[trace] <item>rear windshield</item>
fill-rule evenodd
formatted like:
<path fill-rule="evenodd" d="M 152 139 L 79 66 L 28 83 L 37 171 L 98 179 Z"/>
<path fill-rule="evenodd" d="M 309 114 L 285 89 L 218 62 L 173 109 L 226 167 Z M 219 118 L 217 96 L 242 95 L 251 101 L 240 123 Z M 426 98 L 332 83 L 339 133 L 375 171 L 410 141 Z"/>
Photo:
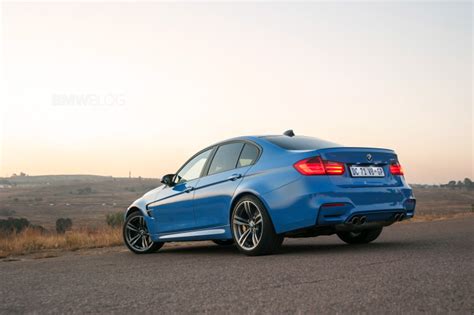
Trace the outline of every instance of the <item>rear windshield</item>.
<path fill-rule="evenodd" d="M 294 136 L 292 137 L 281 135 L 277 136 L 267 136 L 263 137 L 263 138 L 276 145 L 284 149 L 289 150 L 314 150 L 335 147 L 341 147 L 341 145 L 339 144 L 327 141 L 312 137 L 302 136 Z"/>

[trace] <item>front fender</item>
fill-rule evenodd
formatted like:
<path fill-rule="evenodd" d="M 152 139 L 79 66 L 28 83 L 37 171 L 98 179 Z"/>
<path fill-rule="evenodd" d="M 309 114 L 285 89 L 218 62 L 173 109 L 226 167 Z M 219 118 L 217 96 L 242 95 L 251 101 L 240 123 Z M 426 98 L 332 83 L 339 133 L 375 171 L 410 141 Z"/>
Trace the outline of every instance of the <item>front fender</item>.
<path fill-rule="evenodd" d="M 164 186 L 160 186 L 146 193 L 141 197 L 136 200 L 129 206 L 125 212 L 125 218 L 127 218 L 129 214 L 137 209 L 146 217 L 149 217 L 147 210 L 147 204 L 157 199 Z"/>
<path fill-rule="evenodd" d="M 146 210 L 146 201 L 141 198 L 133 202 L 127 209 L 124 215 L 125 219 L 133 212 L 137 210 L 138 209 L 144 216 L 148 216 L 148 214 Z"/>

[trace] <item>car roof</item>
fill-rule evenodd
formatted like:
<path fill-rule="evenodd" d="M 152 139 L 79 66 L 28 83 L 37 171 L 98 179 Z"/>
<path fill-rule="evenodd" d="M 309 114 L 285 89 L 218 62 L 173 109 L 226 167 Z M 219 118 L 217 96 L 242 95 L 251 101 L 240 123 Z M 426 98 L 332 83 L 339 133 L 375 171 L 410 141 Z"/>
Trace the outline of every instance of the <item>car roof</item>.
<path fill-rule="evenodd" d="M 238 137 L 226 140 L 223 143 L 230 141 L 250 141 L 265 147 L 269 146 L 283 150 L 317 150 L 325 148 L 339 147 L 343 147 L 343 145 L 314 137 L 299 135 L 294 135 L 293 131 L 289 130 L 282 135 L 269 135 L 247 136 Z M 291 135 L 286 133 L 291 132 Z"/>

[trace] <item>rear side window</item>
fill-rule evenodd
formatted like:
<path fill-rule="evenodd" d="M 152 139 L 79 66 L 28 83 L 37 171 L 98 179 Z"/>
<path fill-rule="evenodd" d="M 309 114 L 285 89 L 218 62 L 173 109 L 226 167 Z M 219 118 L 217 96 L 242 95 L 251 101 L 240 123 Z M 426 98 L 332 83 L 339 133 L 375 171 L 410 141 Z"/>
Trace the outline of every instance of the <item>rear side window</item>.
<path fill-rule="evenodd" d="M 237 167 L 242 167 L 246 166 L 251 165 L 255 162 L 258 156 L 259 152 L 257 147 L 253 145 L 247 143 L 244 147 L 240 156 Z"/>
<path fill-rule="evenodd" d="M 244 143 L 229 143 L 231 144 L 226 144 L 219 147 L 216 152 L 214 157 L 211 163 L 208 173 L 210 175 L 217 173 L 222 172 L 236 168 L 237 161 L 242 150 Z"/>
<path fill-rule="evenodd" d="M 295 136 L 291 137 L 282 135 L 283 136 L 267 136 L 263 138 L 272 143 L 284 149 L 289 150 L 315 150 L 327 148 L 337 147 L 341 147 L 342 145 L 328 141 L 327 141 L 312 137 L 300 136 Z"/>

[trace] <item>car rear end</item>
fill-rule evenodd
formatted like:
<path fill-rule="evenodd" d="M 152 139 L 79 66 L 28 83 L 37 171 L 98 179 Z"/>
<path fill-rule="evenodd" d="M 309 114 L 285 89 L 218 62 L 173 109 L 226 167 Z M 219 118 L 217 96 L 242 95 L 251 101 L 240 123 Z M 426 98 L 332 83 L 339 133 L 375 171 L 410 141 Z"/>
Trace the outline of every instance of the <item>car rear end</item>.
<path fill-rule="evenodd" d="M 411 189 L 405 181 L 403 171 L 397 156 L 392 150 L 369 148 L 354 148 L 341 147 L 337 148 L 328 148 L 315 151 L 315 155 L 296 162 L 293 167 L 304 176 L 309 187 L 313 187 L 318 193 L 318 203 L 319 207 L 317 225 L 330 225 L 344 223 L 359 225 L 365 223 L 378 222 L 382 224 L 386 224 L 413 217 L 416 202 Z M 326 184 L 321 186 L 321 181 L 318 177 L 324 177 Z M 326 191 L 318 191 L 323 186 Z"/>
<path fill-rule="evenodd" d="M 395 222 L 413 217 L 416 203 L 412 190 L 406 182 L 403 171 L 397 156 L 394 151 L 386 149 L 370 148 L 345 147 L 313 138 L 305 137 L 299 137 L 301 142 L 303 138 L 310 139 L 308 146 L 289 145 L 281 144 L 280 139 L 292 144 L 291 138 L 289 139 L 281 138 L 277 141 L 268 140 L 287 151 L 287 161 L 293 163 L 288 173 L 295 172 L 299 174 L 298 179 L 293 181 L 279 190 L 270 192 L 267 196 L 277 209 L 274 213 L 277 230 L 286 231 L 310 225 L 321 227 L 328 226 L 336 226 L 340 228 L 357 228 L 389 225 Z M 291 202 L 287 203 L 288 213 L 278 207 L 282 202 L 276 194 L 286 195 Z M 272 199 L 278 200 L 273 203 Z"/>

